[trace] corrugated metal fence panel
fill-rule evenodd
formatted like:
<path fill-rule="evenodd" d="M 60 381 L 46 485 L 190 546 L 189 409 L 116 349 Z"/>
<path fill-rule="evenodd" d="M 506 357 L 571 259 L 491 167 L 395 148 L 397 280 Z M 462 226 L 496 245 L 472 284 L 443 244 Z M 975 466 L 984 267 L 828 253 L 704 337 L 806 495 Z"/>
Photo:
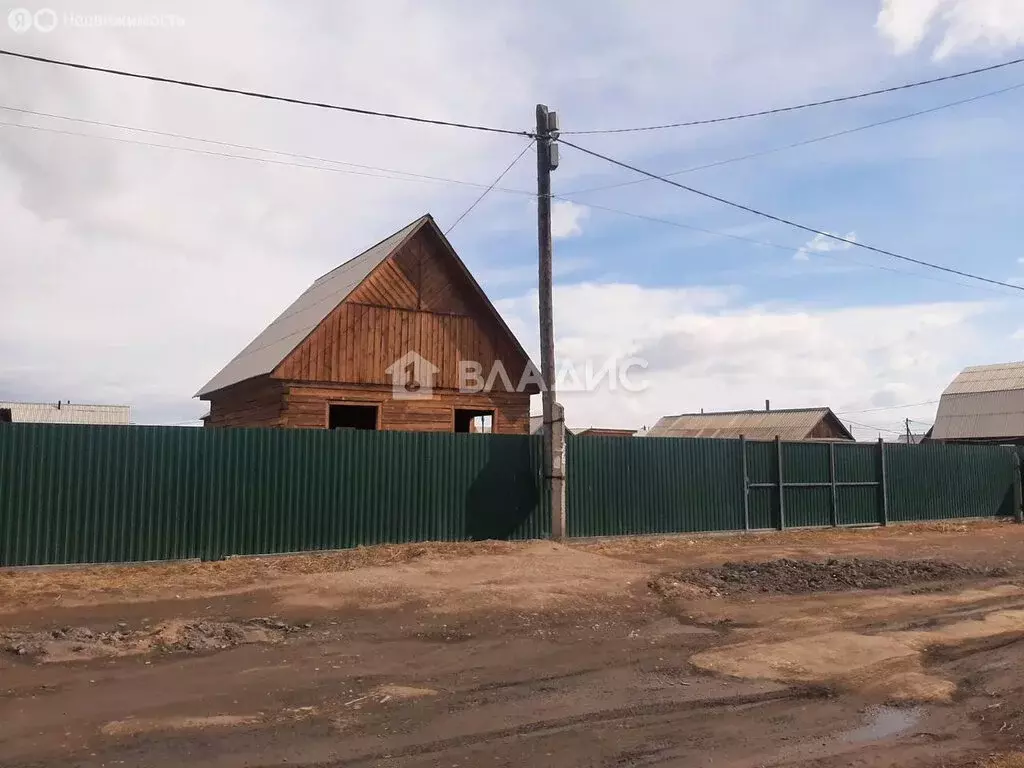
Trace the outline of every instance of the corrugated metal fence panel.
<path fill-rule="evenodd" d="M 994 446 L 924 444 L 917 446 L 887 445 L 886 452 L 890 521 L 911 521 L 1006 515 L 1014 515 L 1013 486 L 1017 470 L 1012 449 Z"/>
<path fill-rule="evenodd" d="M 839 525 L 856 525 L 875 524 L 882 523 L 881 467 L 878 444 L 857 444 L 835 443 L 836 479 L 838 483 L 862 483 L 866 485 L 840 485 L 837 489 L 837 517 Z"/>
<path fill-rule="evenodd" d="M 443 434 L 301 430 L 15 425 L 0 428 L 0 565 L 135 561 L 318 550 L 387 542 L 540 537 L 550 533 L 549 499 L 542 491 L 542 444 L 540 436 Z"/>
<path fill-rule="evenodd" d="M 567 524 L 569 536 L 595 536 L 675 532 L 735 530 L 743 528 L 743 505 L 740 442 L 733 440 L 661 438 L 573 437 L 568 440 Z"/>
<path fill-rule="evenodd" d="M 133 561 L 187 558 L 197 556 L 195 533 L 201 511 L 195 503 L 195 469 L 200 466 L 201 440 L 197 430 L 134 427 L 13 424 L 0 428 L 0 565 Z"/>
<path fill-rule="evenodd" d="M 789 442 L 781 444 L 783 459 L 785 522 L 786 527 L 826 526 L 831 524 L 831 499 L 829 457 L 829 445 L 824 443 Z M 827 484 L 822 487 L 807 487 L 810 483 Z"/>
<path fill-rule="evenodd" d="M 748 483 L 762 485 L 778 483 L 778 457 L 776 444 L 772 441 L 747 441 L 745 445 Z M 755 530 L 774 528 L 778 526 L 779 512 L 777 485 L 773 487 L 753 487 L 749 489 L 749 500 L 750 528 Z"/>

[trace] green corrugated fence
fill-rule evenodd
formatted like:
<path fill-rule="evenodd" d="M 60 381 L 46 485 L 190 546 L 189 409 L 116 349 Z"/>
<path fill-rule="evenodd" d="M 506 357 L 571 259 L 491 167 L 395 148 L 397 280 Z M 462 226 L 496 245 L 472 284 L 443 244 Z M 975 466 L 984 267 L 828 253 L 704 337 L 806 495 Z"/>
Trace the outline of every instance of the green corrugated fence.
<path fill-rule="evenodd" d="M 139 561 L 307 551 L 415 541 L 546 537 L 551 527 L 540 436 L 261 429 L 215 429 L 7 424 L 0 426 L 0 566 Z M 1019 507 L 1020 473 L 1015 451 L 996 446 L 760 442 L 710 439 L 573 437 L 567 445 L 567 524 L 570 537 L 871 524 L 1014 514 Z"/>
<path fill-rule="evenodd" d="M 542 492 L 541 438 L 532 436 L 253 429 L 216 429 L 8 424 L 0 427 L 0 566 L 64 563 L 139 561 L 331 549 L 381 543 L 496 538 L 540 538 L 549 533 L 549 506 Z"/>
<path fill-rule="evenodd" d="M 869 444 L 664 438 L 570 437 L 567 447 L 567 526 L 570 537 L 848 525 L 1012 515 L 1019 505 L 1020 474 L 1014 450 L 998 446 Z"/>

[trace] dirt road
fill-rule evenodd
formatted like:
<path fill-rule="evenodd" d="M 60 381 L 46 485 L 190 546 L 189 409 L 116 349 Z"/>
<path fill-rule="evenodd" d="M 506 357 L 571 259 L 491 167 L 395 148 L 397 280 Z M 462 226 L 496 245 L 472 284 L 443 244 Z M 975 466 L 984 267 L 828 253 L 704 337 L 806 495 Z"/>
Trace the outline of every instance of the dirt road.
<path fill-rule="evenodd" d="M 1024 525 L 978 524 L 736 537 L 606 540 L 563 546 L 542 542 L 386 547 L 326 555 L 189 564 L 0 573 L 0 765 L 7 766 L 559 766 L 1013 766 L 1024 734 Z M 764 562 L 780 557 L 793 561 L 772 566 L 717 567 L 728 561 Z M 933 559 L 939 564 L 864 561 Z"/>

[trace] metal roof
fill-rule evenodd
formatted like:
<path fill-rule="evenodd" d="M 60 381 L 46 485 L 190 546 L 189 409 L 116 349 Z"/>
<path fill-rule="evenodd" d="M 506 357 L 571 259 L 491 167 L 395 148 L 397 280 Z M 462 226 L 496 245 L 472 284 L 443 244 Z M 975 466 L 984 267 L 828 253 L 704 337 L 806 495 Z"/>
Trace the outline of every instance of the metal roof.
<path fill-rule="evenodd" d="M 972 366 L 962 370 L 944 391 L 940 400 L 931 436 L 935 440 L 964 440 L 971 439 L 994 440 L 1024 437 L 1024 361 L 990 365 Z"/>
<path fill-rule="evenodd" d="M 257 376 L 269 374 L 375 269 L 382 263 L 431 217 L 427 213 L 357 256 L 317 279 L 305 292 L 232 360 L 197 393 L 197 398 Z"/>
<path fill-rule="evenodd" d="M 943 395 L 992 392 L 1015 390 L 1024 390 L 1024 361 L 999 364 L 967 367 L 962 371 L 944 391 Z"/>
<path fill-rule="evenodd" d="M 931 436 L 935 440 L 982 439 L 1018 438 L 1024 437 L 1024 389 L 1013 390 L 943 394 L 939 404 Z"/>
<path fill-rule="evenodd" d="M 127 425 L 131 423 L 131 407 L 124 405 L 102 405 L 78 404 L 30 403 L 0 402 L 0 409 L 10 409 L 13 423 L 83 424 L 90 425 Z"/>
<path fill-rule="evenodd" d="M 783 440 L 797 441 L 804 440 L 822 420 L 831 415 L 836 418 L 828 407 L 805 409 L 789 409 L 766 411 L 745 411 L 687 414 L 663 417 L 646 433 L 645 437 L 681 437 L 736 438 L 742 436 L 754 440 L 772 440 L 778 437 Z M 846 428 L 839 422 L 840 427 L 848 435 Z"/>

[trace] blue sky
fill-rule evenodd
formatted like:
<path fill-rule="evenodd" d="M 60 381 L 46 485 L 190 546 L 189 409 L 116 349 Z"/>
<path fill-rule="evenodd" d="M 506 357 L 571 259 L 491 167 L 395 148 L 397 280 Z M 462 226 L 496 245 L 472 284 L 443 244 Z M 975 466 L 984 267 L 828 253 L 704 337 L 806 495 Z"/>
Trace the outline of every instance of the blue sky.
<path fill-rule="evenodd" d="M 825 98 L 968 70 L 1023 55 L 1024 6 L 1014 0 L 869 0 L 825 4 L 811 0 L 684 2 L 491 3 L 483 10 L 464 2 L 273 3 L 130 3 L 107 0 L 73 8 L 106 20 L 88 28 L 65 22 L 52 32 L 16 34 L 0 23 L 0 44 L 16 50 L 314 99 L 527 130 L 538 100 L 558 110 L 564 131 L 698 119 Z M 0 214 L 8 231 L 0 328 L 0 399 L 128 402 L 141 422 L 187 423 L 204 410 L 190 395 L 317 276 L 428 210 L 445 226 L 479 195 L 473 188 L 349 175 L 103 141 L 108 136 L 211 149 L 206 145 L 0 110 L 0 121 L 90 134 L 90 139 L 0 125 Z M 576 202 L 556 204 L 556 329 L 560 358 L 571 360 L 654 353 L 646 392 L 566 393 L 571 425 L 640 426 L 668 413 L 761 406 L 830 405 L 838 411 L 863 411 L 861 436 L 890 435 L 906 417 L 929 421 L 935 406 L 891 407 L 934 400 L 961 366 L 1021 359 L 1020 292 L 984 286 L 857 249 L 805 250 L 812 236 L 653 182 L 576 196 L 572 192 L 636 177 L 565 147 L 553 187 Z M 866 243 L 997 279 L 1024 281 L 1023 148 L 1017 139 L 1024 89 L 830 140 L 677 177 L 688 185 Z M 487 184 L 523 147 L 519 138 L 398 124 L 2 60 L 0 104 Z M 974 77 L 785 115 L 663 131 L 574 137 L 577 143 L 661 174 L 771 148 L 1024 83 L 1024 64 Z M 529 350 L 536 349 L 534 207 L 528 196 L 493 191 L 453 232 L 452 241 Z M 529 192 L 534 186 L 534 156 L 528 152 L 500 186 Z M 773 248 L 609 212 L 606 207 L 785 246 Z M 110 18 L 173 13 L 175 24 L 146 29 L 120 27 Z"/>

